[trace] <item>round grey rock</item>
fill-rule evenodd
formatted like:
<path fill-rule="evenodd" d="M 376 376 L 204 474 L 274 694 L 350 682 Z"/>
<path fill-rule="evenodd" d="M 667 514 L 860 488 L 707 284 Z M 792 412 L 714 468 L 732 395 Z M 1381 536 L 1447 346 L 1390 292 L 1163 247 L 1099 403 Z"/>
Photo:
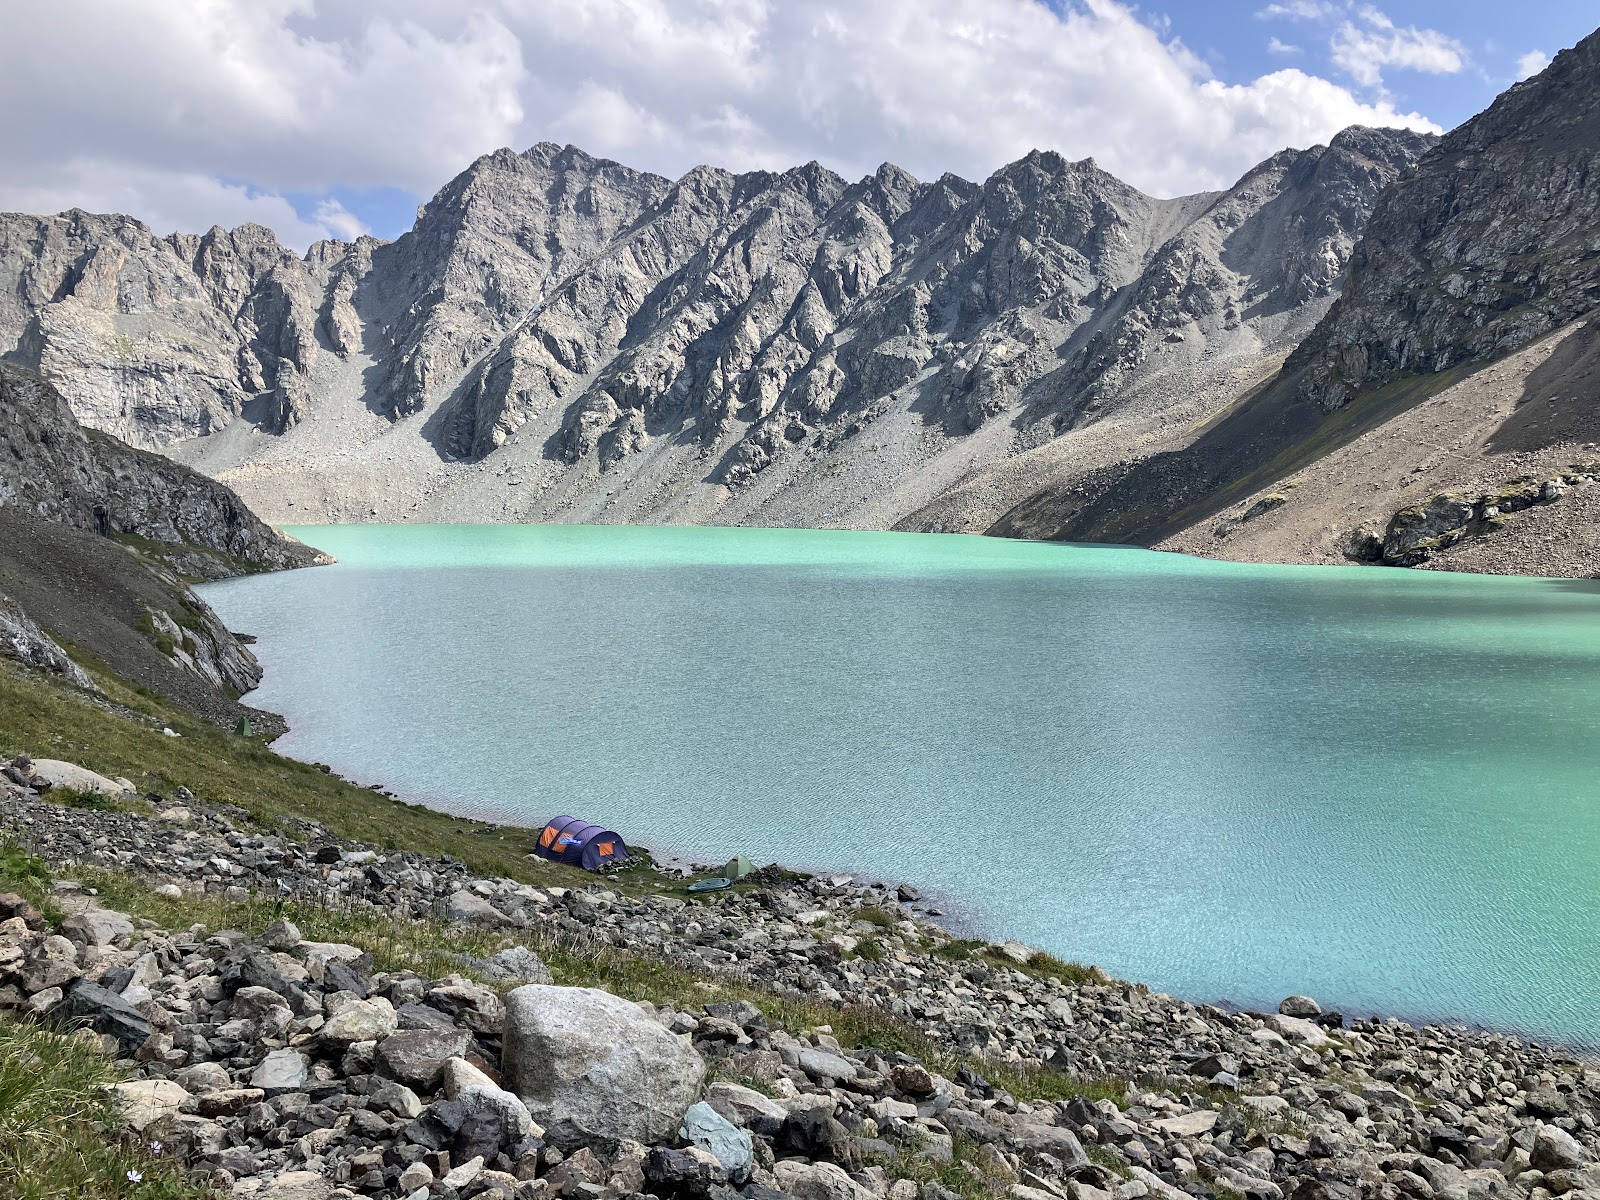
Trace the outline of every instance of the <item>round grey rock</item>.
<path fill-rule="evenodd" d="M 506 1087 L 521 1098 L 555 1144 L 573 1145 L 594 1139 L 635 1141 L 648 1145 L 670 1140 L 679 1128 L 686 1110 L 697 1100 L 706 1068 L 692 1048 L 648 1016 L 636 1005 L 600 990 L 527 984 L 506 995 L 502 1063 Z"/>

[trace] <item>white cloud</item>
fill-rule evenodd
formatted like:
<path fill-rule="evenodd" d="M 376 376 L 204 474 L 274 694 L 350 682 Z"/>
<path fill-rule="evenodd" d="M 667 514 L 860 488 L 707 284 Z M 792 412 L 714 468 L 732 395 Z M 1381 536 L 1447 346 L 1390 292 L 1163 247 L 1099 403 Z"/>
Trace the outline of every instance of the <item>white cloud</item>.
<path fill-rule="evenodd" d="M 1465 49 L 1459 41 L 1436 30 L 1397 26 L 1386 14 L 1370 5 L 1365 5 L 1357 12 L 1357 19 L 1344 21 L 1335 32 L 1330 49 L 1333 62 L 1364 87 L 1382 87 L 1384 67 L 1395 67 L 1435 74 L 1456 74 L 1464 68 L 1467 58 Z"/>
<path fill-rule="evenodd" d="M 1257 12 L 1256 16 L 1261 19 L 1322 20 L 1330 19 L 1348 10 L 1349 4 L 1330 2 L 1326 0 L 1287 0 L 1287 2 L 1269 4 Z"/>
<path fill-rule="evenodd" d="M 1516 79 L 1521 80 L 1526 79 L 1542 72 L 1551 62 L 1550 56 L 1540 49 L 1534 49 L 1518 57 L 1516 64 Z"/>
<path fill-rule="evenodd" d="M 44 171 L 10 172 L 0 186 L 0 209 L 52 213 L 75 207 L 94 212 L 119 212 L 138 216 L 159 235 L 180 231 L 202 231 L 219 224 L 228 229 L 248 222 L 272 228 L 285 245 L 300 248 L 326 238 L 351 239 L 367 231 L 362 223 L 333 199 L 322 199 L 311 219 L 302 218 L 282 195 L 260 192 L 201 173 L 142 168 L 134 165 L 77 157 Z"/>
<path fill-rule="evenodd" d="M 1287 43 L 1274 36 L 1269 39 L 1267 48 L 1269 53 L 1276 55 L 1288 56 L 1300 54 L 1302 50 L 1299 46 Z"/>
<path fill-rule="evenodd" d="M 848 175 L 865 174 L 886 158 L 927 179 L 949 170 L 977 179 L 1037 146 L 1097 160 L 1141 188 L 1167 194 L 1223 186 L 1276 149 L 1323 140 L 1350 122 L 1434 128 L 1425 118 L 1295 70 L 1232 85 L 1213 80 L 1203 62 L 1118 0 L 1066 0 L 1054 11 L 1036 0 L 477 0 L 391 0 L 379 8 L 354 0 L 60 0 L 0 9 L 0 106 L 25 118 L 0 123 L 0 208 L 119 207 L 163 227 L 251 219 L 272 225 L 290 244 L 358 227 L 337 205 L 297 217 L 283 194 L 387 186 L 428 195 L 480 153 L 549 138 L 673 176 L 702 161 L 737 168 L 782 168 L 814 158 Z M 1361 18 L 1388 66 L 1433 62 L 1411 46 L 1430 31 L 1386 29 Z M 1269 6 L 1290 16 L 1330 7 L 1297 0 Z M 71 63 L 71 87 L 61 86 L 61 63 Z"/>

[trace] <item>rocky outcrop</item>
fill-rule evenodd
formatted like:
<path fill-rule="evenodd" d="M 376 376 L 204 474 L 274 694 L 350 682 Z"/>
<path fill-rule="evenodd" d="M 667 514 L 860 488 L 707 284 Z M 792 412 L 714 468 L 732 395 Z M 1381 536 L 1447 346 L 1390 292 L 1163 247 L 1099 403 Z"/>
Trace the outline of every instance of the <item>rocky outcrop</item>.
<path fill-rule="evenodd" d="M 11 658 L 25 666 L 45 671 L 59 676 L 75 686 L 89 690 L 98 690 L 89 677 L 54 640 L 49 637 L 11 598 L 0 595 L 0 655 Z"/>
<path fill-rule="evenodd" d="M 0 363 L 0 506 L 11 506 L 30 516 L 106 536 L 122 535 L 157 544 L 178 568 L 198 577 L 218 578 L 244 570 L 281 569 L 327 561 L 325 557 L 278 533 L 256 518 L 229 488 L 159 455 L 138 451 L 110 437 L 82 428 L 60 392 L 37 375 Z"/>
<path fill-rule="evenodd" d="M 1372 531 L 1357 531 L 1349 538 L 1347 556 L 1358 561 L 1377 561 L 1389 566 L 1420 566 L 1436 554 L 1470 538 L 1498 532 L 1505 528 L 1505 517 L 1537 505 L 1556 504 L 1573 487 L 1589 487 L 1597 481 L 1592 467 L 1544 480 L 1527 478 L 1512 481 L 1494 492 L 1472 495 L 1443 492 L 1420 504 L 1412 505 L 1396 512 L 1381 535 Z"/>
<path fill-rule="evenodd" d="M 1600 43 L 1600 32 L 1560 54 L 1542 74 L 1515 85 L 1486 110 L 1445 137 L 1378 203 L 1350 265 L 1349 278 L 1337 307 L 1297 351 L 1285 369 L 1300 374 L 1299 391 L 1332 411 L 1404 374 L 1427 374 L 1512 351 L 1600 305 L 1600 247 L 1593 234 L 1600 221 Z"/>
<path fill-rule="evenodd" d="M 57 389 L 25 370 L 0 363 L 0 589 L 0 627 L 6 656 L 58 674 L 81 687 L 94 687 L 87 674 L 66 655 L 57 638 L 80 645 L 120 674 L 220 721 L 233 722 L 239 714 L 233 700 L 259 683 L 261 671 L 250 651 L 188 587 L 188 581 L 325 562 L 327 557 L 277 533 L 254 516 L 230 489 L 162 456 L 132 448 L 103 433 L 82 429 Z M 281 721 L 267 716 L 264 729 L 281 729 Z"/>
<path fill-rule="evenodd" d="M 71 211 L 52 218 L 0 213 L 0 354 L 45 376 L 67 393 L 81 422 L 136 446 L 153 447 L 218 431 L 238 417 L 255 396 L 265 401 L 261 424 L 280 433 L 302 416 L 309 397 L 309 376 L 319 351 L 317 324 L 339 262 L 362 253 L 364 246 L 321 249 L 306 261 L 279 245 L 270 230 L 254 225 L 160 238 L 133 218 Z"/>
<path fill-rule="evenodd" d="M 1400 131 L 1349 130 L 1327 147 L 1282 153 L 1223 194 L 1158 202 L 1097 168 L 1039 152 L 1005 168 L 980 187 L 952 177 L 924 185 L 890 165 L 853 185 L 814 164 L 779 175 L 695 171 L 676 184 L 630 231 L 552 291 L 515 333 L 471 373 L 447 417 L 448 447 L 466 458 L 489 454 L 533 417 L 555 408 L 567 413 L 555 450 L 571 464 L 588 459 L 607 472 L 655 437 L 691 432 L 717 463 L 709 477 L 737 489 L 791 449 L 852 436 L 896 404 L 919 403 L 947 437 L 965 436 L 1006 411 L 1045 437 L 1069 423 L 1116 408 L 1117 392 L 1176 344 L 1192 359 L 1280 339 L 1287 316 L 1326 303 L 1377 193 L 1430 142 Z M 1066 373 L 1056 370 L 1060 356 L 1095 331 Z"/>

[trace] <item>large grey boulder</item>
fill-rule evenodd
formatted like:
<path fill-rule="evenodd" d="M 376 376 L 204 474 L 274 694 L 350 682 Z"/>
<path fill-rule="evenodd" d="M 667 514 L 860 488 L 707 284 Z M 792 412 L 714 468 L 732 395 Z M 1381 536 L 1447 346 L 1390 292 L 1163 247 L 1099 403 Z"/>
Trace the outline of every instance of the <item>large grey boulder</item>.
<path fill-rule="evenodd" d="M 524 1100 L 533 1117 L 546 1127 L 547 1137 L 559 1146 L 595 1138 L 616 1141 L 628 1139 L 649 1145 L 675 1136 L 686 1111 L 698 1099 L 706 1066 L 688 1044 L 645 1015 L 636 1005 L 600 990 L 527 984 L 506 994 L 502 1064 L 506 1087 Z"/>
<path fill-rule="evenodd" d="M 465 1055 L 471 1036 L 463 1030 L 421 1029 L 401 1029 L 378 1043 L 375 1059 L 375 1074 L 428 1093 L 438 1086 L 447 1061 Z"/>
<path fill-rule="evenodd" d="M 1583 1164 L 1586 1158 L 1584 1149 L 1571 1134 L 1556 1126 L 1541 1124 L 1537 1130 L 1530 1155 L 1533 1168 L 1547 1173 L 1558 1170 L 1575 1168 Z"/>
<path fill-rule="evenodd" d="M 115 1096 L 120 1105 L 124 1122 L 132 1129 L 141 1131 L 156 1120 L 178 1113 L 183 1103 L 191 1098 L 189 1092 L 172 1080 L 154 1079 L 125 1082 L 115 1086 Z"/>

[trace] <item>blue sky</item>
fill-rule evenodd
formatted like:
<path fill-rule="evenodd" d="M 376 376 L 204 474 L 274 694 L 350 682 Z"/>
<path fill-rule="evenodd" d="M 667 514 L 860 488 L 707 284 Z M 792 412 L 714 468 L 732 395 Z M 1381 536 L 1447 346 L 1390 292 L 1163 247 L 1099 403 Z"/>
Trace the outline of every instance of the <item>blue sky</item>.
<path fill-rule="evenodd" d="M 29 119 L 0 123 L 0 209 L 52 213 L 71 207 L 134 214 L 160 233 L 258 222 L 299 250 L 321 237 L 396 236 L 411 226 L 416 207 L 481 154 L 549 139 L 673 178 L 701 162 L 734 170 L 780 169 L 815 159 L 852 178 L 889 160 L 925 179 L 949 171 L 977 180 L 1036 147 L 1089 158 L 1155 196 L 1225 187 L 1256 162 L 1285 147 L 1314 145 L 1354 122 L 1447 130 L 1486 106 L 1498 92 L 1600 23 L 1595 1 L 1425 3 L 1421 0 L 804 0 L 117 0 L 18 0 L 0 6 L 0 105 Z M 58 63 L 74 64 L 65 86 Z"/>
<path fill-rule="evenodd" d="M 1536 49 L 1548 55 L 1572 45 L 1600 25 L 1600 5 L 1590 0 L 1529 0 L 1523 3 L 1483 0 L 1392 0 L 1376 6 L 1398 26 L 1435 30 L 1458 41 L 1467 50 L 1468 60 L 1458 73 L 1438 74 L 1405 69 L 1386 72 L 1384 83 L 1399 108 L 1419 110 L 1448 129 L 1480 111 L 1517 78 L 1519 58 Z M 1139 5 L 1144 15 L 1170 21 L 1171 29 L 1221 78 L 1235 83 L 1290 65 L 1336 80 L 1348 78 L 1328 53 L 1331 31 L 1346 15 L 1309 20 L 1262 16 L 1271 0 L 1207 0 L 1203 3 Z M 1276 53 L 1268 48 L 1274 37 L 1299 53 Z M 1343 4 L 1324 6 L 1329 10 L 1346 8 Z"/>

